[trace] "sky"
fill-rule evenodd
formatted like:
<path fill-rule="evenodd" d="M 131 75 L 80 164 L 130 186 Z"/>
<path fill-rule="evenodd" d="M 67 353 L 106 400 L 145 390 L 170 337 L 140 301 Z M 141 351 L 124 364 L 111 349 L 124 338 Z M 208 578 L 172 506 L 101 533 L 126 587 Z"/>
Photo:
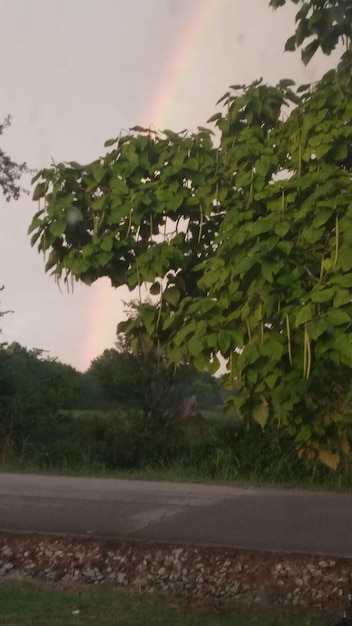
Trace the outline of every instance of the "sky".
<path fill-rule="evenodd" d="M 216 110 L 216 103 L 231 83 L 249 83 L 262 76 L 266 83 L 276 84 L 281 78 L 293 78 L 299 84 L 316 80 L 335 63 L 333 58 L 318 56 L 304 69 L 298 53 L 284 53 L 284 42 L 293 32 L 296 6 L 291 3 L 276 12 L 269 8 L 269 0 L 30 0 L 0 0 L 0 120 L 11 114 L 13 124 L 0 139 L 1 148 L 18 162 L 26 161 L 33 171 L 60 161 L 89 162 L 104 154 L 104 141 L 135 125 L 162 128 L 197 130 Z M 14 313 L 1 317 L 2 340 L 10 343 L 15 341 L 26 347 L 46 350 L 47 354 L 82 371 L 87 369 L 91 361 L 116 342 L 116 324 L 124 318 L 124 304 L 132 298 L 127 289 L 113 289 L 107 279 L 101 279 L 89 287 L 76 283 L 73 293 L 60 291 L 53 278 L 44 272 L 44 259 L 30 244 L 27 229 L 38 204 L 23 194 L 19 201 L 7 203 L 0 195 L 0 285 L 6 286 L 0 295 L 0 311 L 11 309 Z M 30 177 L 21 182 L 30 191 Z"/>

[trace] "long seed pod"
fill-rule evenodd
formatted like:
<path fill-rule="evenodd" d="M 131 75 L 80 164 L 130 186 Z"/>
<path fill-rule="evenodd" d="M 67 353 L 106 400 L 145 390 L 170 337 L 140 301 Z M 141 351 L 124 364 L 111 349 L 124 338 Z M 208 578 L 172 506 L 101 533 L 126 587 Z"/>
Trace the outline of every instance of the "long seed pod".
<path fill-rule="evenodd" d="M 334 258 L 333 267 L 334 269 L 337 263 L 339 248 L 339 222 L 338 215 L 336 215 L 335 235 L 336 242 L 335 247 L 335 254 Z"/>
<path fill-rule="evenodd" d="M 252 202 L 253 198 L 253 186 L 254 172 L 254 168 L 252 168 L 251 175 L 251 181 L 250 186 L 248 199 L 247 201 L 246 208 L 249 208 Z"/>
<path fill-rule="evenodd" d="M 130 234 L 132 222 L 132 208 L 129 213 L 129 218 L 128 227 L 127 231 L 126 238 L 128 238 Z"/>
<path fill-rule="evenodd" d="M 307 326 L 305 323 L 304 334 L 304 376 L 307 380 L 309 378 L 311 367 L 311 349 L 309 336 L 307 328 Z"/>
<path fill-rule="evenodd" d="M 162 286 L 161 288 L 161 292 L 159 305 L 158 310 L 158 315 L 156 323 L 156 331 L 158 330 L 160 322 L 161 316 L 162 307 L 163 301 L 163 297 Z"/>
<path fill-rule="evenodd" d="M 289 318 L 287 313 L 286 315 L 286 324 L 287 334 L 288 352 L 288 356 L 290 365 L 292 366 L 292 357 L 291 340 L 291 336 Z"/>
<path fill-rule="evenodd" d="M 150 213 L 150 240 L 152 239 L 153 231 L 153 216 L 151 211 Z"/>
<path fill-rule="evenodd" d="M 138 293 L 139 301 L 140 305 L 142 303 L 141 290 L 141 286 L 140 275 L 138 263 L 137 264 L 136 262 L 137 283 L 138 281 Z"/>
<path fill-rule="evenodd" d="M 303 377 L 306 377 L 307 362 L 307 358 L 306 341 L 306 334 L 304 330 L 304 336 L 303 355 Z"/>
<path fill-rule="evenodd" d="M 306 378 L 308 379 L 310 375 L 311 367 L 311 347 L 310 340 L 307 328 L 306 330 L 307 350 L 307 367 Z"/>
<path fill-rule="evenodd" d="M 248 336 L 249 343 L 252 343 L 252 338 L 251 331 L 249 323 L 248 318 L 246 318 L 246 324 L 247 328 Z"/>
<path fill-rule="evenodd" d="M 260 328 L 260 343 L 262 343 L 264 338 L 264 330 L 263 311 L 263 304 L 261 300 L 260 301 L 259 306 L 259 310 Z"/>
<path fill-rule="evenodd" d="M 95 236 L 95 238 L 98 234 L 98 226 L 99 218 L 95 213 L 93 216 L 93 236 Z"/>
<path fill-rule="evenodd" d="M 200 209 L 200 219 L 198 237 L 198 244 L 200 243 L 202 234 L 204 219 L 204 215 L 202 207 Z"/>
<path fill-rule="evenodd" d="M 299 179 L 301 177 L 302 163 L 302 149 L 301 144 L 299 144 L 298 151 L 298 175 Z"/>

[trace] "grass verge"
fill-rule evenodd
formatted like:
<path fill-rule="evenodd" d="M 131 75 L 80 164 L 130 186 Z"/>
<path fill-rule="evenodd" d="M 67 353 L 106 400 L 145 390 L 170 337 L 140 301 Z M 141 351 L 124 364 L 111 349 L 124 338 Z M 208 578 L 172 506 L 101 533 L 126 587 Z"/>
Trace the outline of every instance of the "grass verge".
<path fill-rule="evenodd" d="M 304 489 L 310 491 L 320 491 L 351 492 L 350 480 L 347 484 L 339 481 L 338 476 L 331 475 L 323 481 L 300 477 L 282 480 L 275 476 L 271 477 L 258 475 L 255 471 L 245 476 L 232 471 L 220 472 L 216 478 L 196 468 L 188 467 L 180 463 L 174 463 L 169 466 L 147 466 L 138 469 L 124 470 L 109 470 L 100 466 L 83 465 L 79 468 L 70 466 L 69 463 L 49 468 L 33 463 L 24 464 L 13 462 L 0 467 L 0 473 L 9 473 L 32 474 L 94 478 L 109 478 L 135 480 L 173 482 L 208 484 L 247 487 L 267 487 L 289 489 Z"/>
<path fill-rule="evenodd" d="M 55 590 L 50 588 L 3 582 L 0 586 L 0 625 L 5 626 L 81 626 L 86 625 L 105 626 L 255 626 L 328 626 L 332 623 L 326 616 L 271 612 L 262 612 L 250 610 L 233 610 L 223 614 L 217 613 L 214 607 L 198 607 L 182 604 L 181 601 L 165 597 L 124 592 L 110 589 L 92 588 L 87 589 L 81 588 Z"/>

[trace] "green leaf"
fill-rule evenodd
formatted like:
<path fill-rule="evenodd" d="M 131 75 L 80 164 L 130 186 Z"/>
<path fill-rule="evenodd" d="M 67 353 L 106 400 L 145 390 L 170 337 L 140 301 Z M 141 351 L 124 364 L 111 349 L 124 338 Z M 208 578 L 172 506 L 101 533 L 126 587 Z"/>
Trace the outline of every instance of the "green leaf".
<path fill-rule="evenodd" d="M 324 319 L 318 319 L 316 320 L 311 320 L 308 324 L 308 331 L 310 339 L 314 340 L 315 341 L 329 328 L 329 326 L 328 322 Z"/>
<path fill-rule="evenodd" d="M 352 253 L 351 246 L 347 245 L 344 245 L 339 249 L 337 258 L 338 260 L 339 265 L 341 266 L 344 271 L 348 271 L 352 269 Z"/>
<path fill-rule="evenodd" d="M 319 43 L 318 38 L 307 45 L 302 51 L 301 55 L 303 63 L 306 65 L 310 62 L 311 58 L 313 57 L 319 46 Z"/>
<path fill-rule="evenodd" d="M 330 301 L 334 296 L 336 292 L 336 288 L 329 288 L 325 289 L 316 289 L 311 292 L 311 301 L 315 303 L 322 303 Z"/>
<path fill-rule="evenodd" d="M 194 357 L 196 357 L 200 355 L 203 351 L 203 342 L 202 338 L 198 335 L 193 335 L 189 341 L 187 343 L 187 348 L 190 354 Z"/>
<path fill-rule="evenodd" d="M 113 247 L 114 237 L 112 236 L 106 236 L 101 239 L 101 249 L 105 251 L 111 251 L 112 247 Z"/>
<path fill-rule="evenodd" d="M 306 305 L 299 310 L 296 316 L 296 320 L 295 322 L 296 328 L 301 325 L 304 324 L 314 317 L 311 309 L 310 306 Z"/>
<path fill-rule="evenodd" d="M 218 348 L 221 354 L 225 355 L 230 348 L 231 346 L 231 337 L 229 333 L 223 330 L 220 330 L 218 334 L 217 340 Z"/>
<path fill-rule="evenodd" d="M 171 286 L 166 289 L 163 294 L 164 299 L 169 303 L 174 306 L 178 304 L 181 294 L 179 289 L 175 286 Z"/>
<path fill-rule="evenodd" d="M 128 195 L 130 190 L 128 186 L 125 181 L 118 177 L 114 177 L 111 183 L 111 185 L 113 192 L 119 195 Z"/>
<path fill-rule="evenodd" d="M 323 209 L 319 209 L 317 216 L 314 218 L 313 223 L 314 228 L 318 228 L 326 223 L 333 213 L 333 209 L 321 208 Z"/>
<path fill-rule="evenodd" d="M 160 294 L 161 288 L 160 282 L 156 281 L 151 286 L 149 290 L 151 294 L 152 295 L 156 295 Z"/>
<path fill-rule="evenodd" d="M 332 154 L 334 160 L 337 161 L 346 160 L 346 159 L 348 155 L 348 146 L 344 143 L 340 143 L 334 147 Z"/>
<path fill-rule="evenodd" d="M 345 289 L 340 289 L 336 294 L 333 303 L 334 308 L 338 308 L 346 304 L 347 304 L 351 303 L 352 299 L 351 292 Z"/>
<path fill-rule="evenodd" d="M 331 278 L 331 283 L 333 283 L 345 288 L 352 288 L 352 273 L 349 273 L 345 274 L 337 274 Z"/>
<path fill-rule="evenodd" d="M 60 237 L 65 231 L 66 227 L 66 222 L 65 218 L 60 220 L 56 220 L 51 222 L 49 226 L 49 229 L 50 233 L 56 237 Z"/>
<path fill-rule="evenodd" d="M 281 343 L 273 338 L 269 334 L 262 343 L 260 347 L 260 351 L 262 355 L 274 360 L 278 362 L 281 358 L 283 353 L 283 347 Z"/>
<path fill-rule="evenodd" d="M 143 133 L 150 133 L 150 129 L 148 129 L 139 125 L 137 125 L 130 128 L 130 130 L 134 132 Z"/>
<path fill-rule="evenodd" d="M 92 172 L 94 179 L 99 185 L 103 179 L 105 175 L 106 171 L 104 167 L 98 163 L 98 165 L 97 163 L 92 171 Z"/>
<path fill-rule="evenodd" d="M 207 123 L 211 123 L 212 122 L 217 121 L 222 118 L 222 114 L 219 112 L 210 117 L 207 121 Z"/>
<path fill-rule="evenodd" d="M 273 280 L 273 268 L 272 264 L 264 261 L 261 266 L 261 270 L 262 274 L 265 279 L 266 280 L 271 283 Z"/>
<path fill-rule="evenodd" d="M 319 453 L 319 459 L 323 464 L 327 466 L 331 469 L 336 471 L 340 463 L 340 455 L 331 451 L 331 450 L 324 449 L 320 449 L 318 455 Z"/>
<path fill-rule="evenodd" d="M 338 309 L 330 309 L 327 314 L 327 321 L 334 326 L 342 325 L 351 322 L 351 316 L 345 311 L 340 308 Z"/>
<path fill-rule="evenodd" d="M 27 234 L 31 234 L 34 230 L 38 229 L 44 222 L 43 218 L 38 215 L 36 215 L 33 219 L 27 231 Z M 40 215 L 42 215 L 42 213 L 40 210 Z"/>
<path fill-rule="evenodd" d="M 39 231 L 38 231 L 32 235 L 30 242 L 31 246 L 33 247 L 41 236 L 42 233 Z"/>
<path fill-rule="evenodd" d="M 104 144 L 104 147 L 109 147 L 115 144 L 118 140 L 118 138 L 114 138 L 112 139 L 106 140 Z"/>
<path fill-rule="evenodd" d="M 48 183 L 46 182 L 42 182 L 37 184 L 34 190 L 32 198 L 33 201 L 37 201 L 43 197 L 44 197 L 47 191 L 48 187 Z"/>
<path fill-rule="evenodd" d="M 286 221 L 281 221 L 274 226 L 274 231 L 278 236 L 283 237 L 287 234 L 290 229 L 290 223 Z"/>
<path fill-rule="evenodd" d="M 279 82 L 279 84 L 280 88 L 284 89 L 288 87 L 294 86 L 295 85 L 295 81 L 291 79 L 281 79 Z"/>
<path fill-rule="evenodd" d="M 260 425 L 262 429 L 264 429 L 268 419 L 269 415 L 269 409 L 267 405 L 265 404 L 261 404 L 253 409 L 253 417 L 256 422 Z"/>
<path fill-rule="evenodd" d="M 294 34 L 293 36 L 289 37 L 286 42 L 285 45 L 285 51 L 295 51 L 296 49 L 296 38 Z"/>

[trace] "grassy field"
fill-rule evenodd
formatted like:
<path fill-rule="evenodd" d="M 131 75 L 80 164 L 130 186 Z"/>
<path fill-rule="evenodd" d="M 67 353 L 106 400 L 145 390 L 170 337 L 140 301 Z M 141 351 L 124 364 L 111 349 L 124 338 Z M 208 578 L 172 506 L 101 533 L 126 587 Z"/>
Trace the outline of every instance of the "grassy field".
<path fill-rule="evenodd" d="M 315 626 L 330 626 L 332 622 L 326 616 L 282 613 L 276 612 L 266 613 L 243 610 L 232 611 L 222 615 L 214 609 L 182 605 L 181 601 L 158 596 L 140 595 L 108 589 L 88 588 L 78 588 L 67 590 L 56 590 L 3 582 L 0 586 L 0 626 L 7 626 L 139 626 Z"/>

